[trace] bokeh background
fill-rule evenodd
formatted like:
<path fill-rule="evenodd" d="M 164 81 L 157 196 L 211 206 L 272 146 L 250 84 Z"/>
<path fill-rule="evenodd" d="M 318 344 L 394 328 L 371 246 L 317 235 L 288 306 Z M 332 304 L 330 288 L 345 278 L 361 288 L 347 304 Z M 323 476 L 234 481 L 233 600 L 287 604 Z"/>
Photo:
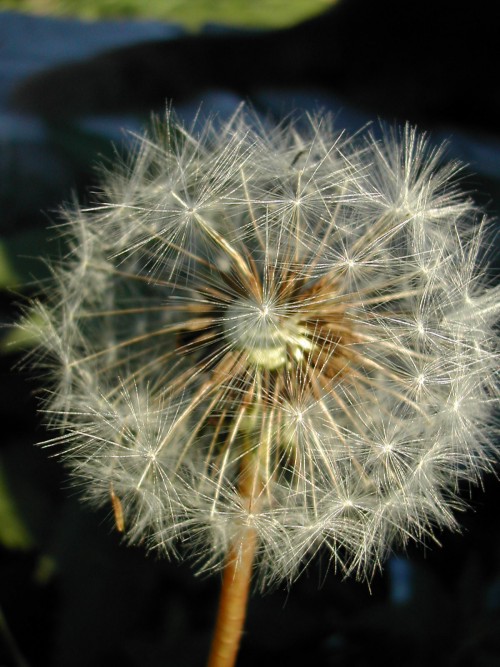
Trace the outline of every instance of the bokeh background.
<path fill-rule="evenodd" d="M 331 110 L 338 126 L 355 132 L 368 123 L 413 121 L 437 143 L 448 140 L 448 156 L 466 161 L 462 185 L 494 217 L 500 215 L 500 61 L 492 3 L 480 0 L 459 9 L 456 2 L 383 0 L 217 0 L 91 0 L 0 0 L 0 313 L 3 326 L 0 332 L 0 667 L 157 667 L 196 667 L 205 663 L 216 608 L 219 578 L 196 578 L 187 564 L 169 563 L 121 543 L 109 510 L 97 513 L 81 505 L 59 462 L 35 443 L 47 439 L 33 394 L 44 382 L 21 363 L 32 343 L 13 327 L 21 304 L 49 274 L 43 259 L 62 252 L 52 228 L 60 204 L 75 197 L 88 201 L 98 181 L 97 163 L 109 164 L 127 149 L 132 137 L 170 100 L 180 117 L 191 123 L 197 113 L 228 115 L 244 100 L 259 113 L 279 119 L 295 108 Z M 472 508 L 460 517 L 463 535 L 438 534 L 439 542 L 394 554 L 368 587 L 365 582 L 343 581 L 320 557 L 291 589 L 253 595 L 239 665 L 392 666 L 498 667 L 500 660 L 500 483 L 491 475 L 480 489 L 466 490 Z M 493 232 L 491 277 L 498 282 L 499 242 Z"/>

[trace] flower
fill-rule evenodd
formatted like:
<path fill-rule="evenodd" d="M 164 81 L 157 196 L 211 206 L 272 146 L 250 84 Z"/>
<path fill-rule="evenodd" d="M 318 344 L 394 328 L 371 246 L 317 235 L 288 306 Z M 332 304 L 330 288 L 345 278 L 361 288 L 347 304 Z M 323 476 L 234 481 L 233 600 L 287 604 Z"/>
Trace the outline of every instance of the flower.
<path fill-rule="evenodd" d="M 377 140 L 372 134 L 351 138 L 333 130 L 331 119 L 323 114 L 270 128 L 242 109 L 224 123 L 208 122 L 202 131 L 188 130 L 169 113 L 141 138 L 132 159 L 106 174 L 94 207 L 66 209 L 61 229 L 70 249 L 53 269 L 53 280 L 31 307 L 24 326 L 34 326 L 41 341 L 37 358 L 52 377 L 45 407 L 51 426 L 60 432 L 49 444 L 57 445 L 88 500 L 114 508 L 117 524 L 131 542 L 143 542 L 170 555 L 191 551 L 202 570 L 219 567 L 250 526 L 257 539 L 257 566 L 263 583 L 293 579 L 319 549 L 327 550 L 337 570 L 367 578 L 394 545 L 432 538 L 437 527 L 457 527 L 454 511 L 464 506 L 457 493 L 462 482 L 476 483 L 496 460 L 494 411 L 498 406 L 498 289 L 488 285 L 482 248 L 488 222 L 456 186 L 460 164 L 441 166 L 443 149 L 435 149 L 410 126 Z"/>

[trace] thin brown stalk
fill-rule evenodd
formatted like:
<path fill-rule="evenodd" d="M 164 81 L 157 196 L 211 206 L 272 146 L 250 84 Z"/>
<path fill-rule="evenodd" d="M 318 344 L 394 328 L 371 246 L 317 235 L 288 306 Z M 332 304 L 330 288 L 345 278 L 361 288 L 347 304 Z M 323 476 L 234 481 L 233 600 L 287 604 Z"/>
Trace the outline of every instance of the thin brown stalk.
<path fill-rule="evenodd" d="M 224 572 L 216 625 L 207 667 L 233 667 L 236 661 L 244 626 L 253 563 L 257 539 L 255 530 L 248 529 L 239 544 L 237 549 L 233 549 L 229 555 Z"/>
<path fill-rule="evenodd" d="M 236 660 L 244 627 L 254 559 L 257 545 L 257 534 L 253 527 L 249 526 L 243 529 L 237 542 L 229 553 L 224 571 L 216 623 L 210 652 L 207 667 L 234 667 Z M 255 503 L 260 492 L 260 484 L 255 464 L 249 465 L 250 458 L 255 460 L 255 455 L 247 454 L 244 459 L 242 467 L 242 478 L 240 484 L 240 493 L 248 505 L 249 513 L 254 509 Z"/>

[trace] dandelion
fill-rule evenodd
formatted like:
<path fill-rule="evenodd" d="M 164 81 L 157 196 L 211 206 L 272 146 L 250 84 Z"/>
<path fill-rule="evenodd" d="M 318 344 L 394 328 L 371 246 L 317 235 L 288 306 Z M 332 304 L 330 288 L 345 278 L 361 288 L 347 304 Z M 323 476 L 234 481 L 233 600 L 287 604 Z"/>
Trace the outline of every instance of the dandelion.
<path fill-rule="evenodd" d="M 482 250 L 488 222 L 456 186 L 460 164 L 441 165 L 443 155 L 409 127 L 379 140 L 370 134 L 353 138 L 334 131 L 330 117 L 320 115 L 270 128 L 241 109 L 225 123 L 208 122 L 202 131 L 188 130 L 170 114 L 139 140 L 133 159 L 108 174 L 92 208 L 68 208 L 62 228 L 70 249 L 53 269 L 53 280 L 28 313 L 42 343 L 36 357 L 53 378 L 44 406 L 52 427 L 60 431 L 49 443 L 57 445 L 87 499 L 113 509 L 118 527 L 130 542 L 143 542 L 169 556 L 192 555 L 200 571 L 225 570 L 220 616 L 210 666 L 234 664 L 251 572 L 263 586 L 295 578 L 318 551 L 327 552 L 336 571 L 368 579 L 393 546 L 432 539 L 438 527 L 456 528 L 455 511 L 464 506 L 457 493 L 462 482 L 476 483 L 494 464 L 494 410 L 498 407 L 497 344 L 498 289 L 488 285 Z"/>

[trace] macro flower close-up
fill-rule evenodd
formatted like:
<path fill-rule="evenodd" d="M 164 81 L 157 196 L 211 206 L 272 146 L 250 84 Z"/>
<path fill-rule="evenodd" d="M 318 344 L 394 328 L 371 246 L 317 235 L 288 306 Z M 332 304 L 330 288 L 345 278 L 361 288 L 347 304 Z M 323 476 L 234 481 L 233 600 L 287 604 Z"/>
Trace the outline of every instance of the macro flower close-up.
<path fill-rule="evenodd" d="M 500 483 L 500 96 L 495 84 L 500 62 L 493 8 L 487 1 L 462 9 L 450 1 L 421 0 L 415 7 L 396 0 L 305 0 L 141 2 L 137 0 L 0 0 L 1 150 L 0 283 L 3 435 L 0 450 L 0 665 L 20 667 L 202 667 L 361 667 L 380 662 L 386 667 L 498 667 L 500 663 Z"/>
<path fill-rule="evenodd" d="M 65 459 L 86 499 L 114 508 L 117 525 L 131 542 L 142 542 L 169 555 L 193 555 L 200 570 L 218 569 L 251 531 L 255 544 L 255 564 L 261 585 L 292 579 L 318 550 L 328 553 L 335 570 L 367 579 L 393 546 L 432 539 L 436 527 L 456 527 L 455 511 L 463 505 L 457 494 L 462 481 L 474 483 L 495 461 L 493 409 L 498 405 L 496 331 L 498 289 L 487 288 L 482 248 L 487 222 L 455 185 L 459 164 L 441 166 L 442 150 L 434 150 L 410 126 L 377 140 L 370 132 L 354 139 L 333 130 L 330 117 L 318 115 L 272 128 L 241 109 L 227 122 L 208 122 L 201 131 L 188 130 L 168 114 L 139 140 L 134 157 L 105 176 L 93 206 L 68 208 L 61 230 L 69 245 L 42 297 L 31 305 L 26 326 L 34 326 L 41 343 L 34 356 L 53 378 L 43 405 L 51 426 L 60 431 L 49 443 Z"/>

